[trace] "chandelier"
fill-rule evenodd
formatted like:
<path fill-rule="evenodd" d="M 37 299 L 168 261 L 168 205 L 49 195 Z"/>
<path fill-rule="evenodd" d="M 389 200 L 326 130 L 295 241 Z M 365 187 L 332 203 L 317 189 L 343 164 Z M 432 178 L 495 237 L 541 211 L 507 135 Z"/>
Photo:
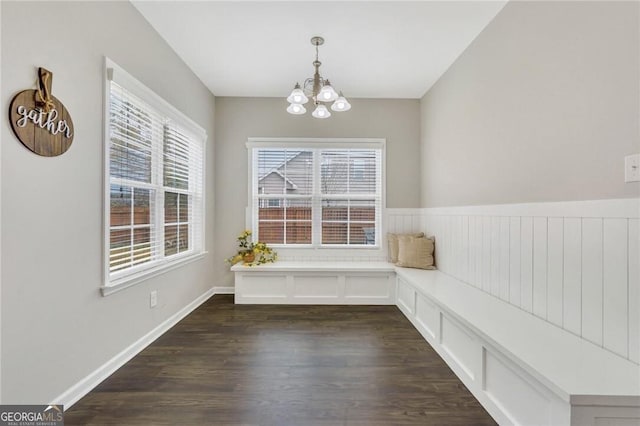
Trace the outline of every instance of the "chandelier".
<path fill-rule="evenodd" d="M 312 117 L 323 119 L 332 116 L 325 103 L 333 102 L 330 109 L 337 112 L 348 111 L 352 107 L 340 91 L 339 95 L 332 86 L 329 80 L 320 76 L 319 69 L 321 63 L 318 59 L 318 47 L 324 43 L 324 38 L 317 36 L 311 38 L 311 44 L 315 46 L 316 50 L 316 57 L 314 62 L 312 63 L 315 68 L 314 76 L 305 80 L 302 88 L 298 82 L 287 99 L 290 104 L 287 109 L 290 114 L 299 115 L 306 113 L 306 108 L 303 106 L 311 99 L 315 105 L 315 109 L 312 113 Z"/>

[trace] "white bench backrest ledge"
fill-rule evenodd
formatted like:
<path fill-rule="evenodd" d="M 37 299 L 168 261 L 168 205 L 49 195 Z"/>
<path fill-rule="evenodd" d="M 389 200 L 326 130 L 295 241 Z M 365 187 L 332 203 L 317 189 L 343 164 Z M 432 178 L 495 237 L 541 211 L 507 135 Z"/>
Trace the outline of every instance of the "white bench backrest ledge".
<path fill-rule="evenodd" d="M 552 324 L 441 272 L 397 267 L 387 262 L 316 262 L 282 261 L 271 264 L 250 267 L 239 265 L 232 266 L 236 282 L 236 303 L 337 304 L 396 304 L 416 328 L 447 363 L 491 415 L 501 424 L 561 425 L 640 425 L 640 369 L 638 365 Z"/>

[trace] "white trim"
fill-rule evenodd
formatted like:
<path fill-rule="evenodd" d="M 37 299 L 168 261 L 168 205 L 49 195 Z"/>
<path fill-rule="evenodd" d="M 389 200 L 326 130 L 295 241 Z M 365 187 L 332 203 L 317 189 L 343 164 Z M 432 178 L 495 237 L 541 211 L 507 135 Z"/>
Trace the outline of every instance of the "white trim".
<path fill-rule="evenodd" d="M 283 144 L 302 144 L 301 148 L 323 148 L 327 149 L 336 148 L 352 148 L 356 145 L 360 148 L 385 149 L 386 142 L 386 138 L 294 138 L 288 137 L 276 138 L 254 137 L 249 137 L 246 144 L 248 149 L 257 148 L 282 147 Z"/>
<path fill-rule="evenodd" d="M 312 205 L 312 244 L 271 244 L 276 248 L 284 250 L 299 250 L 304 251 L 321 249 L 373 250 L 382 251 L 384 245 L 382 239 L 384 234 L 386 213 L 386 138 L 339 138 L 257 137 L 249 137 L 246 144 L 248 154 L 247 181 L 247 206 L 245 210 L 245 220 L 246 228 L 254 231 L 258 229 L 258 216 L 257 207 L 254 203 L 255 198 L 268 199 L 272 198 L 309 199 Z M 320 167 L 319 152 L 325 149 L 364 149 L 379 150 L 379 161 L 376 161 L 376 176 L 379 180 L 379 190 L 373 198 L 380 203 L 375 216 L 375 241 L 373 245 L 321 244 L 321 227 L 322 221 L 316 203 L 324 198 L 317 186 L 320 179 Z M 257 161 L 257 150 L 268 148 L 307 150 L 313 152 L 314 159 L 313 182 L 312 194 L 304 195 L 265 195 L 257 193 L 257 177 L 254 172 L 254 166 Z M 368 200 L 372 197 L 358 194 L 331 194 L 331 199 L 355 200 L 360 199 Z"/>
<path fill-rule="evenodd" d="M 214 288 L 211 288 L 146 334 L 85 377 L 72 386 L 57 397 L 53 399 L 52 404 L 62 404 L 67 410 L 79 400 L 87 394 L 109 376 L 129 361 L 171 328 L 215 294 Z"/>
<path fill-rule="evenodd" d="M 124 276 L 120 282 L 116 281 L 111 282 L 116 284 L 102 286 L 100 289 L 103 296 L 108 296 L 147 280 L 154 277 L 204 258 L 207 252 L 205 252 L 185 257 L 179 260 L 173 260 L 169 263 L 159 266 L 156 264 L 151 268 L 139 272 L 135 274 Z"/>
<path fill-rule="evenodd" d="M 624 199 L 613 199 L 530 203 L 489 205 L 438 207 L 422 209 L 427 215 L 480 215 L 503 216 L 522 216 L 535 217 L 539 216 L 556 217 L 597 217 L 620 218 L 640 218 L 640 198 L 628 198 Z"/>
<path fill-rule="evenodd" d="M 179 266 L 201 258 L 206 254 L 205 217 L 206 209 L 205 205 L 206 149 L 207 134 L 204 129 L 107 57 L 104 57 L 103 102 L 103 203 L 102 207 L 103 245 L 103 285 L 100 292 L 105 296 L 127 288 Z M 190 195 L 193 208 L 189 218 L 190 241 L 194 242 L 190 251 L 167 257 L 161 254 L 158 259 L 136 266 L 132 266 L 111 273 L 109 256 L 110 250 L 110 189 L 114 181 L 133 187 L 149 188 L 155 190 L 155 214 L 150 227 L 156 230 L 164 230 L 163 209 L 164 192 L 166 188 L 162 182 L 162 177 L 154 173 L 150 184 L 135 182 L 129 182 L 125 179 L 111 179 L 110 174 L 110 149 L 111 143 L 109 131 L 111 87 L 110 81 L 122 86 L 125 91 L 130 92 L 152 106 L 153 110 L 165 119 L 179 127 L 180 131 L 197 143 L 202 151 L 201 164 L 190 163 L 189 172 L 191 177 L 194 170 L 201 170 L 200 193 L 193 188 L 191 178 L 188 190 L 179 190 L 175 192 Z M 164 232 L 159 232 L 154 250 L 162 251 L 164 244 Z M 162 164 L 162 152 L 154 148 L 153 164 Z M 200 220 L 195 220 L 198 211 L 200 215 Z M 156 169 L 161 174 L 161 168 Z M 152 170 L 156 167 L 152 165 Z"/>
<path fill-rule="evenodd" d="M 109 127 L 110 91 L 110 81 L 113 76 L 111 75 L 108 66 L 109 60 L 105 55 L 104 59 L 103 94 L 102 129 L 103 137 L 103 159 L 102 182 L 103 191 L 102 198 L 102 223 L 103 237 L 102 260 L 103 264 L 102 271 L 102 281 L 104 285 L 109 282 L 110 269 L 109 265 L 110 241 L 110 232 L 109 228 L 110 222 L 110 180 L 109 176 L 110 162 L 110 134 Z M 103 296 L 106 294 L 101 289 Z"/>
<path fill-rule="evenodd" d="M 235 294 L 235 287 L 233 286 L 217 286 L 212 288 L 215 294 Z"/>

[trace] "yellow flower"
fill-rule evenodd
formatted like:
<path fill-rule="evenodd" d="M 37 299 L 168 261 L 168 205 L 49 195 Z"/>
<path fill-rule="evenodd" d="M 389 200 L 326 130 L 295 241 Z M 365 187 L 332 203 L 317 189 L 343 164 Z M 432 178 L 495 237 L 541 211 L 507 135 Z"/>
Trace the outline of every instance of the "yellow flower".
<path fill-rule="evenodd" d="M 277 258 L 277 253 L 272 248 L 268 247 L 266 243 L 262 242 L 252 242 L 249 238 L 252 234 L 251 230 L 244 230 L 237 238 L 239 245 L 239 249 L 236 256 L 226 259 L 227 262 L 233 264 L 237 263 L 239 258 L 241 258 L 245 265 L 250 266 L 274 262 Z M 256 254 L 255 260 L 248 262 L 244 259 L 244 255 L 252 252 Z"/>

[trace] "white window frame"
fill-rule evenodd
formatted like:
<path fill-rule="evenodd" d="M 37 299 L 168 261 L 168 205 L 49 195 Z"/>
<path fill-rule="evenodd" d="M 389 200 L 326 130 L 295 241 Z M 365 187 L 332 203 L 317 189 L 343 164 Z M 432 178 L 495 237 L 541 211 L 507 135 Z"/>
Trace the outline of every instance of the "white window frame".
<path fill-rule="evenodd" d="M 258 218 L 258 203 L 253 204 L 257 194 L 257 177 L 254 173 L 253 166 L 256 149 L 289 149 L 293 150 L 348 149 L 377 149 L 381 151 L 379 171 L 380 185 L 380 202 L 375 217 L 375 244 L 356 245 L 340 244 L 321 244 L 322 221 L 321 214 L 318 209 L 312 209 L 312 244 L 268 244 L 274 248 L 289 249 L 366 250 L 382 250 L 382 233 L 384 212 L 386 208 L 386 139 L 382 138 L 272 138 L 250 137 L 246 144 L 248 155 L 248 182 L 247 227 L 252 230 L 252 238 L 257 242 Z M 317 197 L 323 198 L 318 188 L 314 188 L 313 195 L 300 197 L 312 199 L 312 205 Z M 314 175 L 314 182 L 318 179 L 320 172 L 320 160 L 316 157 Z M 354 195 L 351 199 L 357 199 L 359 195 Z M 319 150 L 313 153 L 319 157 Z"/>
<path fill-rule="evenodd" d="M 104 92 L 103 129 L 104 165 L 103 250 L 104 267 L 102 293 L 106 296 L 132 286 L 148 279 L 204 257 L 206 253 L 205 244 L 205 208 L 204 197 L 206 193 L 205 182 L 205 166 L 207 134 L 205 130 L 111 60 L 105 56 L 104 69 Z M 190 225 L 189 240 L 192 246 L 187 251 L 166 257 L 163 252 L 157 259 L 110 273 L 110 190 L 112 182 L 110 174 L 110 102 L 111 80 L 153 107 L 158 112 L 178 126 L 197 142 L 202 144 L 202 164 L 198 165 L 202 171 L 200 191 L 172 188 L 167 191 L 192 195 L 191 213 L 188 219 Z M 156 208 L 152 214 L 151 225 L 159 239 L 157 247 L 164 247 L 164 229 L 167 224 L 164 223 L 164 187 L 162 176 L 154 176 L 151 184 L 142 184 L 156 189 L 154 201 Z M 157 162 L 163 160 L 156 155 L 151 160 Z M 199 215 L 199 220 L 193 221 Z"/>

